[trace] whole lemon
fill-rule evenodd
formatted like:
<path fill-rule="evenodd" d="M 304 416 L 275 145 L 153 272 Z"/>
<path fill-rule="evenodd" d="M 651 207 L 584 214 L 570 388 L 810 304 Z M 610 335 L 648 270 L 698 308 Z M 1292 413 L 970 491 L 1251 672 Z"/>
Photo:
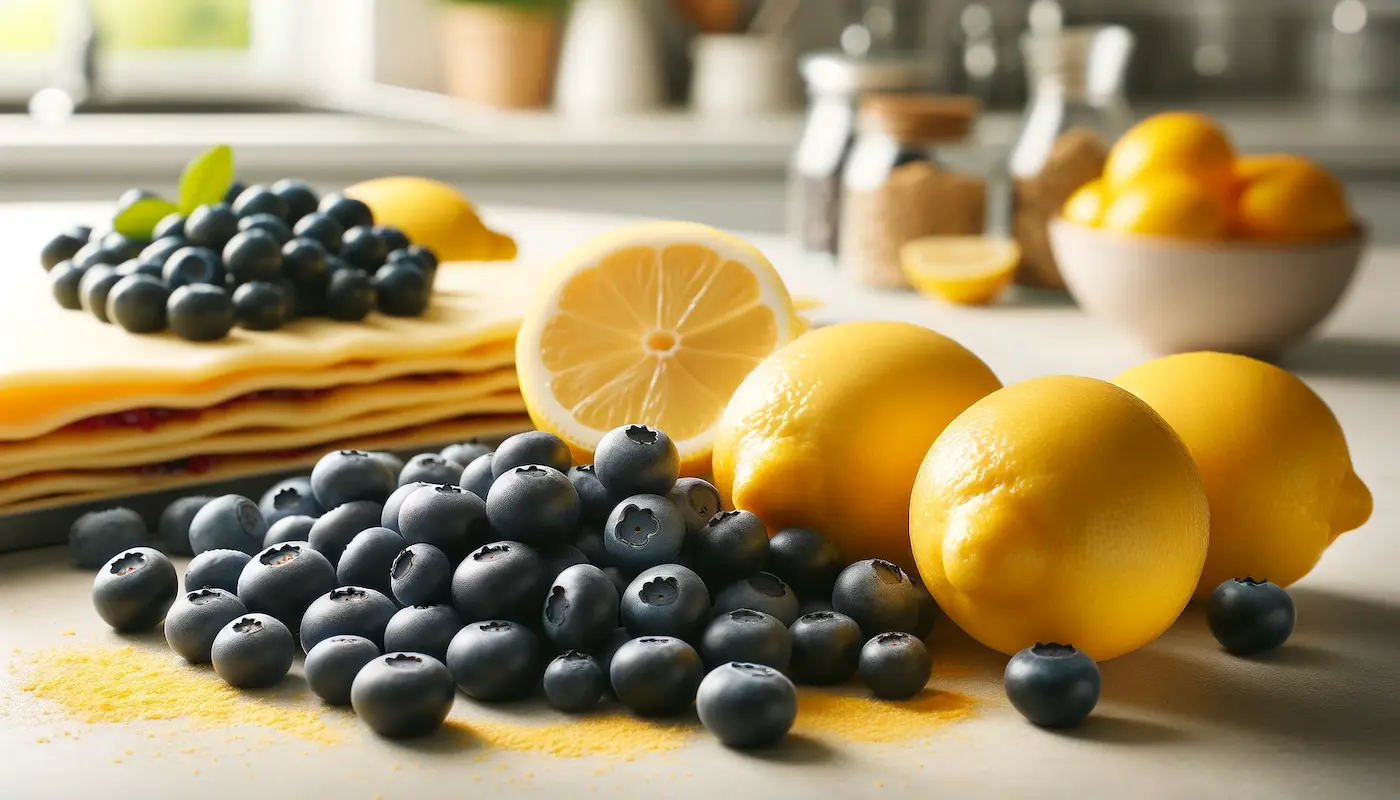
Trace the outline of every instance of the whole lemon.
<path fill-rule="evenodd" d="M 515 259 L 517 249 L 513 238 L 486 228 L 468 198 L 449 184 L 422 177 L 394 176 L 369 180 L 347 188 L 344 194 L 363 202 L 371 209 L 376 223 L 400 229 L 412 242 L 429 248 L 443 261 L 487 261 Z"/>
<path fill-rule="evenodd" d="M 1230 223 L 1230 216 L 1225 205 L 1205 187 L 1188 176 L 1166 173 L 1145 176 L 1121 189 L 1101 214 L 1100 224 L 1103 228 L 1128 233 L 1205 240 L 1221 238 L 1228 234 Z"/>
<path fill-rule="evenodd" d="M 1207 499 L 1199 475 L 1185 447 L 1164 421 L 1143 402 L 1108 382 L 1083 377 L 1047 376 L 1009 386 L 976 402 L 948 426 L 933 445 L 919 470 L 910 505 L 911 543 L 921 576 L 945 613 L 975 640 L 1008 655 L 1040 641 L 1073 644 L 1097 660 L 1111 659 L 1149 643 L 1169 627 L 1190 600 L 1206 556 L 1209 528 Z"/>
<path fill-rule="evenodd" d="M 1190 451 L 1201 473 L 1212 512 L 1210 548 L 1196 596 L 1205 599 L 1220 582 L 1234 577 L 1264 579 L 1286 587 L 1307 574 L 1338 535 L 1361 526 L 1372 513 L 1371 493 L 1355 474 L 1341 427 L 1324 401 L 1295 376 L 1280 368 L 1243 356 L 1198 351 L 1153 360 L 1123 372 L 1112 381 L 1145 401 L 1173 427 Z"/>
<path fill-rule="evenodd" d="M 1100 223 L 1103 213 L 1109 202 L 1109 194 L 1102 178 L 1096 178 L 1079 187 L 1066 201 L 1061 214 L 1068 220 L 1087 226 L 1096 226 Z"/>
<path fill-rule="evenodd" d="M 947 423 L 975 401 L 1000 387 L 998 379 L 979 358 L 951 339 L 919 326 L 896 322 L 852 322 L 815 329 L 772 353 L 745 378 L 730 400 L 721 419 L 713 453 L 713 472 L 718 488 L 738 508 L 757 514 L 772 532 L 787 527 L 809 527 L 830 538 L 848 561 L 880 557 L 912 569 L 908 530 L 909 495 L 922 457 Z"/>
<path fill-rule="evenodd" d="M 1236 170 L 1242 184 L 1236 206 L 1236 224 L 1242 234 L 1251 238 L 1285 242 L 1317 240 L 1343 235 L 1353 228 L 1352 216 L 1344 184 L 1331 173 L 1314 162 L 1300 156 L 1276 154 L 1241 158 Z"/>
<path fill-rule="evenodd" d="M 1157 114 L 1138 123 L 1123 135 L 1112 147 L 1106 162 L 1103 177 L 1109 188 L 1116 191 L 1148 175 L 1171 174 L 1193 179 L 1224 201 L 1233 195 L 1234 187 L 1234 148 L 1224 130 L 1209 117 L 1195 112 L 1176 111 Z"/>

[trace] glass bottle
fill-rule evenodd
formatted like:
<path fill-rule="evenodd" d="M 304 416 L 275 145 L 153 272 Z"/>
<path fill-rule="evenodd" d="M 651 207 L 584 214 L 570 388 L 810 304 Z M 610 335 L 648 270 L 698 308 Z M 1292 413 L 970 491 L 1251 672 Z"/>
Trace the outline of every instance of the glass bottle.
<path fill-rule="evenodd" d="M 1016 282 L 1035 288 L 1063 290 L 1064 285 L 1050 250 L 1047 226 L 1071 194 L 1083 184 L 1100 176 L 1111 144 L 1131 124 L 1131 113 L 1122 90 L 1134 41 L 1131 32 L 1120 26 L 1043 29 L 1024 35 L 1021 43 L 1032 93 L 1008 166 L 1012 185 L 1012 233 L 1023 251 Z"/>

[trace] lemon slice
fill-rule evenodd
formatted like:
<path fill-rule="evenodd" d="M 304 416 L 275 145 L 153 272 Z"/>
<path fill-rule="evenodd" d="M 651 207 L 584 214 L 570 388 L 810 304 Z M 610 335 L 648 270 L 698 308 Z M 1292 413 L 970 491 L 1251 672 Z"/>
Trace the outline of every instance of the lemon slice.
<path fill-rule="evenodd" d="M 1015 241 L 974 236 L 925 237 L 908 242 L 901 248 L 901 265 L 907 279 L 921 293 L 965 305 L 985 304 L 995 299 L 1010 282 L 1020 259 L 1020 248 Z"/>
<path fill-rule="evenodd" d="M 605 433 L 618 426 L 641 423 L 663 429 L 679 447 L 683 475 L 707 475 L 717 424 L 735 388 L 762 359 L 797 336 L 802 326 L 783 282 L 766 258 L 750 244 L 706 225 L 672 222 L 647 222 L 624 227 L 585 243 L 555 263 L 541 280 L 528 306 L 515 346 L 521 393 L 535 426 L 562 437 L 580 462 L 591 462 L 594 448 Z"/>

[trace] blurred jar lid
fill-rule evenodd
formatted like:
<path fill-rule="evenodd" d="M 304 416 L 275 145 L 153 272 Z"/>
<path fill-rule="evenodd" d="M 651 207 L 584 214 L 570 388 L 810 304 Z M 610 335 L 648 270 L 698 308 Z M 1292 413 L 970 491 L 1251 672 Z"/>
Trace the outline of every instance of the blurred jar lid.
<path fill-rule="evenodd" d="M 811 94 L 859 94 L 869 92 L 905 91 L 923 88 L 936 75 L 936 65 L 929 58 L 913 54 L 906 55 L 856 56 L 837 51 L 811 53 L 801 59 L 799 67 Z"/>
<path fill-rule="evenodd" d="M 963 140 L 969 135 L 980 109 L 980 102 L 971 96 L 898 93 L 876 93 L 862 98 L 859 107 L 859 125 L 861 129 L 882 131 L 901 141 L 914 142 L 933 142 Z"/>

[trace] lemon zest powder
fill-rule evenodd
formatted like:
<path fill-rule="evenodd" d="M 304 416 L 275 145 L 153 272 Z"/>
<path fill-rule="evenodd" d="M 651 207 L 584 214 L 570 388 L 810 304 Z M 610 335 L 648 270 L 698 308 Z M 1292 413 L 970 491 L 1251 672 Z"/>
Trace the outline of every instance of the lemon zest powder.
<path fill-rule="evenodd" d="M 165 655 L 128 646 L 119 648 L 59 649 L 37 653 L 21 689 L 37 698 L 57 704 L 76 719 L 88 723 L 120 724 L 138 720 L 185 720 L 199 728 L 214 729 L 239 726 L 271 728 L 297 738 L 323 744 L 339 742 L 341 736 L 323 721 L 318 711 L 275 702 L 238 691 L 219 680 L 212 672 L 196 670 Z"/>
<path fill-rule="evenodd" d="M 940 729 L 969 718 L 975 713 L 977 700 L 957 692 L 926 690 L 910 700 L 895 702 L 825 691 L 805 690 L 799 693 L 797 717 L 793 732 L 818 737 L 865 743 L 888 743 L 928 738 Z"/>
<path fill-rule="evenodd" d="M 562 758 L 598 756 L 629 760 L 639 756 L 679 750 L 699 728 L 694 723 L 670 723 L 642 720 L 619 713 L 603 713 L 565 723 L 545 724 L 526 724 L 477 719 L 450 719 L 447 724 L 454 727 L 464 743 L 473 742 L 505 750 L 538 752 Z"/>

